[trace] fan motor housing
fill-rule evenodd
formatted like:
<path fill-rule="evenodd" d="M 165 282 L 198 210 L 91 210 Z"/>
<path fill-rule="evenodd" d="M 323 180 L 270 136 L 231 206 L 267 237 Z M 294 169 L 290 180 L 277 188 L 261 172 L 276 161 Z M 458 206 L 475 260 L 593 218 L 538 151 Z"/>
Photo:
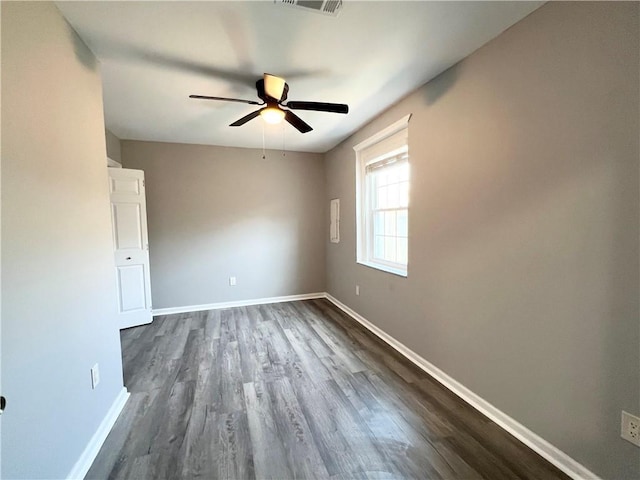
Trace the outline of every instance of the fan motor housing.
<path fill-rule="evenodd" d="M 269 103 L 270 99 L 276 102 L 283 102 L 287 99 L 287 95 L 289 88 L 288 84 L 285 82 L 282 95 L 280 99 L 274 99 L 266 95 L 264 87 L 264 79 L 259 79 L 256 83 L 257 96 L 265 102 Z"/>

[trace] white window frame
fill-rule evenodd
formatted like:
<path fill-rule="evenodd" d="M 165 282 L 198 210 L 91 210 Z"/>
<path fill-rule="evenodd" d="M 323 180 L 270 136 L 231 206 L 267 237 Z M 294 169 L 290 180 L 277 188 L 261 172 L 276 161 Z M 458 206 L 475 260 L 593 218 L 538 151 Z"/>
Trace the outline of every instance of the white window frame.
<path fill-rule="evenodd" d="M 408 124 L 412 114 L 409 114 L 399 120 L 383 130 L 353 147 L 356 153 L 356 258 L 357 263 L 381 270 L 390 273 L 406 277 L 408 273 L 408 265 L 386 262 L 373 258 L 373 229 L 370 218 L 371 204 L 367 182 L 366 167 L 382 158 L 402 152 L 408 152 Z"/>

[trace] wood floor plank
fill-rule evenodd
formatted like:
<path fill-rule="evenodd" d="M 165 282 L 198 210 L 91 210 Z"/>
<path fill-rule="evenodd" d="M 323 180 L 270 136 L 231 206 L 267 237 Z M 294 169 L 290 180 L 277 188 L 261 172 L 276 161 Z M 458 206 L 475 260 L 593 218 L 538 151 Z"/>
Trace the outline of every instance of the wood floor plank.
<path fill-rule="evenodd" d="M 238 338 L 243 384 L 263 381 L 265 377 L 263 366 L 268 366 L 267 353 L 262 339 L 262 335 L 256 328 L 252 330 L 248 329 L 241 329 L 238 333 Z"/>
<path fill-rule="evenodd" d="M 242 409 L 244 404 L 243 391 L 242 373 L 239 350 L 237 340 L 226 344 L 216 365 L 211 370 L 216 372 L 215 382 L 212 386 L 216 393 L 215 400 L 216 398 L 215 409 L 216 413 L 230 413 Z"/>
<path fill-rule="evenodd" d="M 313 383 L 326 381 L 331 378 L 330 374 L 315 353 L 309 344 L 305 342 L 303 337 L 297 332 L 297 330 L 285 329 L 284 332 L 286 336 L 300 360 L 303 369 L 307 372 L 313 372 L 313 375 L 309 377 Z"/>
<path fill-rule="evenodd" d="M 333 380 L 318 383 L 314 389 L 297 388 L 296 391 L 300 405 L 307 419 L 328 471 L 331 475 L 346 473 L 356 476 L 369 473 L 386 474 L 395 474 L 399 473 L 372 441 L 369 428 Z"/>
<path fill-rule="evenodd" d="M 210 311 L 204 312 L 200 315 L 204 315 L 205 323 L 205 337 L 209 340 L 215 341 L 220 339 L 221 335 L 221 327 L 220 310 L 214 310 Z"/>
<path fill-rule="evenodd" d="M 477 415 L 472 408 L 441 386 L 434 383 L 433 379 L 424 379 L 418 383 L 421 394 L 420 398 L 432 405 L 437 404 L 443 413 L 457 431 L 464 430 L 468 436 L 480 444 L 493 456 L 499 457 L 501 461 L 512 471 L 522 478 L 527 477 L 551 479 L 557 478 L 557 470 L 546 463 L 521 463 L 518 459 L 529 453 L 529 449 L 511 435 L 505 435 L 503 430 L 497 425 L 485 417 Z"/>
<path fill-rule="evenodd" d="M 214 412 L 213 406 L 205 404 L 199 402 L 195 402 L 197 406 L 193 410 L 181 450 L 182 459 L 180 477 L 185 478 L 198 478 L 205 479 L 216 478 L 217 474 L 217 464 L 212 445 L 213 439 L 217 437 L 217 431 L 218 417 Z"/>
<path fill-rule="evenodd" d="M 213 442 L 210 446 L 210 453 L 214 457 L 217 468 L 216 473 L 213 478 L 234 479 L 254 479 L 255 475 L 251 442 L 249 432 L 248 420 L 245 411 L 236 411 L 218 415 L 217 428 L 217 435 L 214 435 Z"/>
<path fill-rule="evenodd" d="M 272 319 L 280 324 L 283 329 L 295 328 L 297 321 L 293 313 L 289 307 L 288 303 L 275 303 L 271 305 L 268 309 L 271 313 Z"/>
<path fill-rule="evenodd" d="M 269 380 L 275 380 L 287 377 L 300 377 L 308 375 L 300 365 L 301 362 L 280 324 L 274 320 L 267 320 L 258 325 L 265 350 L 267 356 L 263 365 L 263 371 L 268 373 Z"/>
<path fill-rule="evenodd" d="M 89 479 L 309 479 L 313 478 L 332 479 L 566 479 L 566 476 L 399 354 L 328 301 L 316 300 L 241 307 L 156 317 L 151 324 L 121 331 L 124 379 L 131 396 L 88 473 Z"/>
<path fill-rule="evenodd" d="M 264 383 L 257 383 L 252 382 L 244 384 L 244 395 L 249 426 L 249 431 L 254 453 L 254 465 L 257 478 L 278 480 L 280 479 L 295 478 L 289 466 L 285 446 L 281 439 L 273 413 L 273 406 L 269 394 L 265 389 Z"/>
<path fill-rule="evenodd" d="M 156 466 L 160 456 L 159 454 L 148 454 L 135 458 L 131 464 L 131 468 L 126 471 L 126 475 L 120 476 L 117 478 L 134 478 L 143 479 L 158 478 Z"/>
<path fill-rule="evenodd" d="M 130 425 L 134 424 L 136 417 L 140 415 L 144 407 L 148 397 L 148 393 L 132 393 L 127 401 L 126 406 L 103 445 L 101 454 L 95 460 L 85 478 L 98 480 L 104 478 L 103 472 L 108 472 L 114 476 L 125 466 L 127 462 L 134 460 L 128 458 L 129 453 L 129 449 L 125 448 L 130 432 Z"/>
<path fill-rule="evenodd" d="M 423 416 L 416 414 L 411 407 L 401 402 L 398 396 L 392 396 L 379 389 L 362 373 L 351 375 L 350 382 L 358 396 L 366 403 L 368 413 L 364 413 L 364 419 L 370 430 L 378 449 L 387 455 L 405 477 L 414 478 L 423 474 L 427 474 L 429 478 L 446 478 L 452 476 L 445 461 L 433 447 L 431 442 L 439 436 L 430 429 Z"/>
<path fill-rule="evenodd" d="M 161 423 L 153 442 L 149 447 L 149 453 L 157 453 L 158 457 L 154 464 L 156 471 L 161 472 L 168 478 L 178 478 L 184 460 L 181 455 L 183 443 L 192 414 L 195 382 L 189 381 L 175 383 L 167 399 L 163 402 L 162 409 L 164 421 Z"/>
<path fill-rule="evenodd" d="M 333 355 L 336 353 L 333 349 L 329 347 L 321 336 L 312 328 L 308 322 L 309 317 L 305 317 L 296 310 L 294 310 L 296 316 L 293 325 L 289 330 L 295 333 L 297 338 L 303 343 L 308 345 L 310 349 L 317 358 L 321 358 Z"/>
<path fill-rule="evenodd" d="M 331 352 L 330 354 L 340 360 L 348 369 L 352 373 L 365 370 L 366 366 L 362 362 L 350 349 L 345 348 L 345 340 L 348 338 L 344 331 L 336 330 L 329 327 L 332 325 L 324 321 L 321 312 L 307 307 L 301 303 L 298 308 L 301 313 L 307 320 L 308 325 L 313 331 L 323 342 Z"/>
<path fill-rule="evenodd" d="M 186 340 L 181 362 L 179 367 L 176 382 L 196 381 L 198 375 L 199 369 L 208 366 L 201 363 L 205 356 L 204 333 L 202 328 L 198 329 L 190 329 Z"/>
<path fill-rule="evenodd" d="M 267 383 L 267 390 L 272 400 L 275 421 L 286 453 L 289 467 L 294 478 L 327 478 L 329 474 L 321 457 L 307 421 L 301 410 L 291 383 L 286 377 Z"/>
<path fill-rule="evenodd" d="M 237 341 L 236 332 L 236 318 L 234 315 L 233 309 L 223 309 L 220 314 L 220 320 L 221 324 L 220 329 L 220 342 L 223 343 Z"/>

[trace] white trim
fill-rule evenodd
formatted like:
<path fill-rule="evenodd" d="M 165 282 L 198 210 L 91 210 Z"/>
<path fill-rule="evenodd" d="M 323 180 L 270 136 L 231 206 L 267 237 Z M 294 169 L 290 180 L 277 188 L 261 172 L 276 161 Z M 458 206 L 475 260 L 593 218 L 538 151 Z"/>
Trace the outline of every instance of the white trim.
<path fill-rule="evenodd" d="M 574 479 L 590 479 L 599 480 L 599 477 L 565 453 L 476 394 L 441 370 L 388 334 L 370 322 L 346 305 L 327 293 L 326 298 L 374 334 L 384 341 L 459 397 L 493 421 L 552 464 Z"/>
<path fill-rule="evenodd" d="M 193 312 L 246 306 L 305 300 L 322 298 L 326 298 L 326 292 L 319 292 L 315 293 L 263 298 L 226 302 L 189 306 L 162 308 L 153 310 L 153 317 L 157 316 Z"/>
<path fill-rule="evenodd" d="M 122 168 L 122 164 L 119 162 L 110 158 L 111 157 L 107 157 L 107 166 L 111 168 Z"/>
<path fill-rule="evenodd" d="M 363 141 L 353 147 L 353 149 L 357 152 L 372 145 L 373 145 L 407 127 L 412 114 L 408 114 L 392 124 Z"/>
<path fill-rule="evenodd" d="M 374 258 L 373 249 L 374 251 L 373 213 L 377 210 L 374 206 L 374 191 L 373 174 L 367 170 L 367 165 L 381 161 L 389 156 L 394 156 L 399 154 L 408 155 L 408 124 L 412 114 L 408 114 L 399 120 L 353 147 L 356 155 L 356 262 L 364 265 L 396 275 L 407 276 L 408 265 L 405 265 Z"/>
<path fill-rule="evenodd" d="M 379 270 L 399 276 L 404 277 L 408 277 L 408 271 L 399 269 L 380 263 L 371 262 L 363 260 L 357 260 L 356 262 L 361 265 Z"/>
<path fill-rule="evenodd" d="M 67 476 L 68 480 L 83 479 L 89 470 L 92 464 L 125 405 L 129 396 L 129 392 L 123 387 L 82 453 Z"/>

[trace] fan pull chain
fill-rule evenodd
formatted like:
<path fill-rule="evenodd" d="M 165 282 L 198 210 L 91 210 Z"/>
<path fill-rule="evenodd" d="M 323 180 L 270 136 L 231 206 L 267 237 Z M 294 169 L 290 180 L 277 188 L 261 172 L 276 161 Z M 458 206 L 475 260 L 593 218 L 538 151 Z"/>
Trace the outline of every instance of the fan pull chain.
<path fill-rule="evenodd" d="M 264 122 L 262 122 L 262 158 L 263 160 L 266 159 L 265 148 L 265 129 Z"/>
<path fill-rule="evenodd" d="M 286 132 L 284 123 L 282 123 L 282 132 L 283 144 L 282 151 L 283 149 L 282 156 L 285 157 L 286 155 L 286 150 L 285 139 L 286 135 L 285 134 Z"/>

